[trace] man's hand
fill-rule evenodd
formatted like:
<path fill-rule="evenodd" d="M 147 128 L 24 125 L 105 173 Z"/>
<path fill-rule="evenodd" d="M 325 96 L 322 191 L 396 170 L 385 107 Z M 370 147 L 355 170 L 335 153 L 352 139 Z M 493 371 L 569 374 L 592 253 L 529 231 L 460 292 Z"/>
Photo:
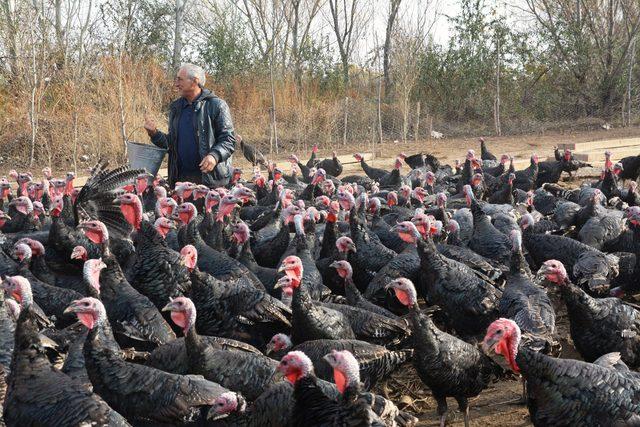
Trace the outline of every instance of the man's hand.
<path fill-rule="evenodd" d="M 204 157 L 204 158 L 199 165 L 201 172 L 206 173 L 210 173 L 215 167 L 217 163 L 216 159 L 211 155 L 210 154 Z"/>
<path fill-rule="evenodd" d="M 144 127 L 150 137 L 153 137 L 157 132 L 157 126 L 155 122 L 150 116 L 146 115 L 145 114 L 144 121 Z"/>

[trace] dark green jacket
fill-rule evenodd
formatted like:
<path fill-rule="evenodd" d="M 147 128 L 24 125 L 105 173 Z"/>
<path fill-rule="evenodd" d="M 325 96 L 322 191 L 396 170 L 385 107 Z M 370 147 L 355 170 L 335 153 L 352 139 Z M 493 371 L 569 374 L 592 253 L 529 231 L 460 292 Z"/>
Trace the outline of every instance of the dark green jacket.
<path fill-rule="evenodd" d="M 236 142 L 232 120 L 229 108 L 226 102 L 216 96 L 205 88 L 200 97 L 195 101 L 194 110 L 195 121 L 194 125 L 196 138 L 198 139 L 200 159 L 210 154 L 216 159 L 217 165 L 211 173 L 202 174 L 202 183 L 210 187 L 224 186 L 228 183 L 231 173 L 231 164 Z M 181 98 L 171 104 L 169 108 L 169 125 L 168 134 L 158 131 L 151 139 L 152 143 L 159 147 L 167 149 L 169 154 L 168 163 L 168 175 L 170 187 L 174 187 L 179 174 L 177 156 L 177 133 L 181 110 Z"/>

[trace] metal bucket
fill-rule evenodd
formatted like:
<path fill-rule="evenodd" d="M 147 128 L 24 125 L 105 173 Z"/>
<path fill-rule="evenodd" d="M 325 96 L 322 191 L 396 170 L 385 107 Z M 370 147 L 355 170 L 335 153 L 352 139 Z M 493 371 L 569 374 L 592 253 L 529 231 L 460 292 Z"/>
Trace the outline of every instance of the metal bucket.
<path fill-rule="evenodd" d="M 158 172 L 162 163 L 164 157 L 167 152 L 166 149 L 156 147 L 155 145 L 145 144 L 131 141 L 127 141 L 127 150 L 129 163 L 133 169 L 138 169 L 143 168 L 149 173 L 155 176 Z"/>

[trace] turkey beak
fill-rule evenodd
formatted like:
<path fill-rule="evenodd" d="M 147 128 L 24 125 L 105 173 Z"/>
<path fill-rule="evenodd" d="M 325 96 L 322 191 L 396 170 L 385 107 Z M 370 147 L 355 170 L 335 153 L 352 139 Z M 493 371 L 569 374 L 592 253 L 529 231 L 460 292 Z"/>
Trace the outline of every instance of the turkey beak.
<path fill-rule="evenodd" d="M 336 268 L 339 268 L 339 264 L 338 261 L 335 261 L 331 263 L 330 266 L 330 267 L 338 269 Z"/>
<path fill-rule="evenodd" d="M 286 266 L 283 264 L 278 268 L 277 272 L 282 272 L 286 270 Z"/>
<path fill-rule="evenodd" d="M 227 414 L 219 414 L 215 411 L 215 407 L 211 407 L 207 412 L 206 419 L 207 417 L 207 421 L 213 422 L 219 420 L 226 418 L 227 418 Z"/>
<path fill-rule="evenodd" d="M 75 313 L 76 309 L 76 305 L 77 301 L 72 301 L 70 305 L 64 310 L 63 314 L 74 313 Z"/>
<path fill-rule="evenodd" d="M 278 280 L 274 286 L 274 289 L 283 288 L 285 286 L 284 283 L 284 279 L 288 276 L 284 276 Z"/>
<path fill-rule="evenodd" d="M 165 312 L 168 311 L 173 311 L 174 306 L 173 303 L 174 302 L 169 302 L 168 304 L 163 307 L 161 311 Z"/>
<path fill-rule="evenodd" d="M 499 340 L 499 338 L 495 336 L 492 337 L 488 338 L 487 338 L 483 341 L 481 345 L 482 349 L 485 354 L 490 354 L 492 350 Z"/>
<path fill-rule="evenodd" d="M 271 353 L 273 353 L 275 345 L 270 342 L 266 344 L 265 353 L 268 357 Z"/>
<path fill-rule="evenodd" d="M 280 382 L 284 380 L 285 378 L 284 373 L 279 370 L 281 369 L 276 369 L 273 374 L 272 377 L 273 382 Z"/>

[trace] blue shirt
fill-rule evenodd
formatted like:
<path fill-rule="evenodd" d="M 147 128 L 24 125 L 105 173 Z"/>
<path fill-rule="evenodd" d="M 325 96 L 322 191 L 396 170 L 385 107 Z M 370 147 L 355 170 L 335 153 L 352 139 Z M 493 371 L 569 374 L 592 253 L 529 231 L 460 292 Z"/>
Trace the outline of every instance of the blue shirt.
<path fill-rule="evenodd" d="M 195 132 L 195 119 L 194 106 L 197 99 L 192 103 L 183 98 L 182 101 L 182 107 L 178 127 L 177 140 L 178 170 L 180 175 L 200 173 L 199 165 L 201 161 L 198 144 Z"/>

